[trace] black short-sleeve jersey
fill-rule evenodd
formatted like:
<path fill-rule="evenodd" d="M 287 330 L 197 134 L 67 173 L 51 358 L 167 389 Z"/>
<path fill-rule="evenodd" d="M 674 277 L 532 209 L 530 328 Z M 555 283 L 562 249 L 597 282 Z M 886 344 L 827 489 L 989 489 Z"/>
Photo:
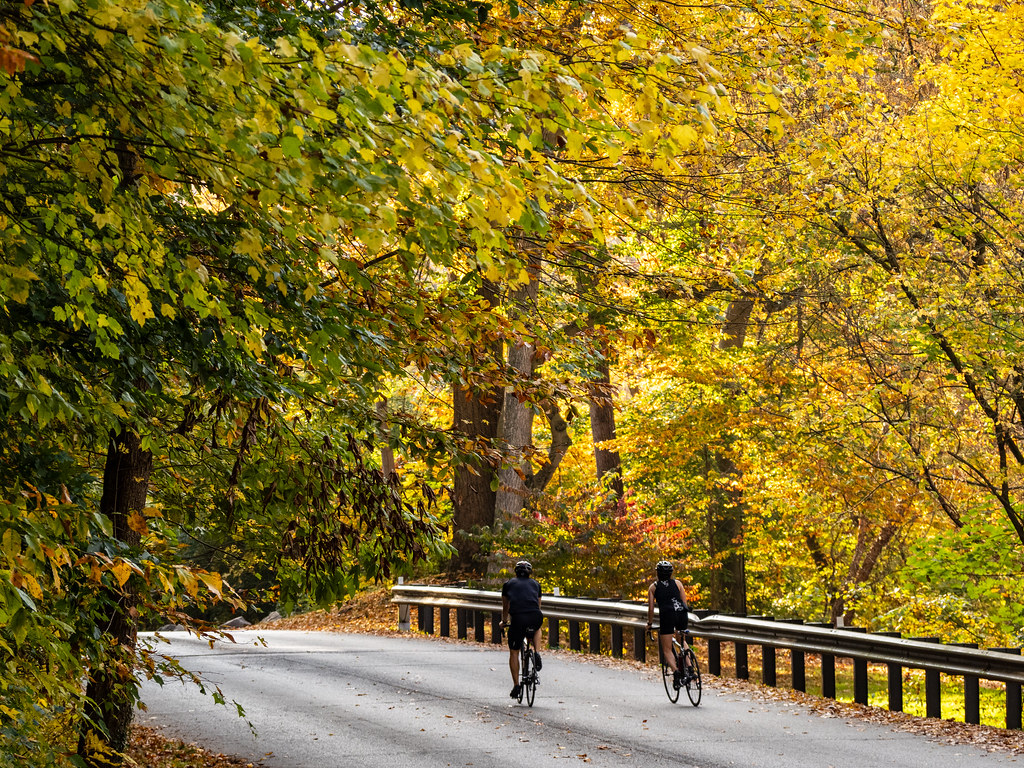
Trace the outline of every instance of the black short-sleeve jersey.
<path fill-rule="evenodd" d="M 515 577 L 505 582 L 502 587 L 502 596 L 508 598 L 510 607 L 509 614 L 517 614 L 540 610 L 541 587 L 537 581 L 528 577 Z"/>

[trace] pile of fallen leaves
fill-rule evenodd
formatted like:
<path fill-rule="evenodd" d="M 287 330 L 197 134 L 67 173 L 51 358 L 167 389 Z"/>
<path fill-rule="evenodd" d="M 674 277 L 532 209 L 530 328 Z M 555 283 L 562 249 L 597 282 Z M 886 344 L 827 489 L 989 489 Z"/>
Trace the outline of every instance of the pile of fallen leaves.
<path fill-rule="evenodd" d="M 313 611 L 271 621 L 265 621 L 251 628 L 256 629 L 275 629 L 317 631 L 346 631 L 376 634 L 397 634 L 397 607 L 391 604 L 391 596 L 389 588 L 381 587 L 360 593 L 344 603 L 329 610 Z"/>
<path fill-rule="evenodd" d="M 264 621 L 250 628 L 254 629 L 279 629 L 313 631 L 345 631 L 386 635 L 398 635 L 398 607 L 391 603 L 391 586 L 378 586 L 359 593 L 342 604 L 328 610 L 320 610 L 303 613 L 272 621 Z M 445 574 L 417 578 L 416 584 L 450 585 L 459 575 Z"/>
<path fill-rule="evenodd" d="M 127 753 L 127 765 L 142 768 L 252 768 L 252 763 L 229 757 L 222 754 L 215 754 L 194 745 L 164 738 L 152 729 L 144 726 L 134 725 L 132 729 L 131 740 Z"/>

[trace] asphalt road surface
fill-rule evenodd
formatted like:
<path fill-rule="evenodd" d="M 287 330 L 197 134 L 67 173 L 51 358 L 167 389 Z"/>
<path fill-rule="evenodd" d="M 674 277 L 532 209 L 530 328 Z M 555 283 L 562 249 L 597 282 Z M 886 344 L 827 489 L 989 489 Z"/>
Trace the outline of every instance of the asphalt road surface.
<path fill-rule="evenodd" d="M 820 717 L 795 704 L 747 700 L 742 694 L 706 687 L 700 708 L 692 708 L 684 693 L 674 706 L 667 700 L 659 676 L 627 667 L 604 666 L 565 654 L 546 654 L 534 708 L 507 698 L 511 686 L 507 651 L 496 646 L 353 634 L 281 631 L 236 631 L 236 643 L 216 646 L 173 632 L 170 650 L 185 666 L 221 688 L 227 707 L 176 681 L 161 686 L 147 681 L 142 694 L 149 711 L 138 714 L 138 721 L 172 736 L 270 768 L 438 768 L 450 766 L 500 768 L 572 765 L 695 768 L 939 768 L 1024 768 L 1024 758 L 935 742 L 877 724 Z M 239 718 L 232 699 L 245 707 L 245 719 Z"/>

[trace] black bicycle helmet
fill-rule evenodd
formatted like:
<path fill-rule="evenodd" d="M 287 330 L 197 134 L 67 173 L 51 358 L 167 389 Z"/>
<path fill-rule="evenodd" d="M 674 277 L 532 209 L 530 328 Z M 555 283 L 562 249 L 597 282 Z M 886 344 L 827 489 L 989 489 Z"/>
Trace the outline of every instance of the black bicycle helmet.
<path fill-rule="evenodd" d="M 673 575 L 673 566 L 671 562 L 666 560 L 662 560 L 657 563 L 656 567 L 657 575 L 659 580 L 666 580 Z"/>
<path fill-rule="evenodd" d="M 532 566 L 530 562 L 523 560 L 516 563 L 515 568 L 515 575 L 521 577 L 529 577 L 532 573 Z"/>

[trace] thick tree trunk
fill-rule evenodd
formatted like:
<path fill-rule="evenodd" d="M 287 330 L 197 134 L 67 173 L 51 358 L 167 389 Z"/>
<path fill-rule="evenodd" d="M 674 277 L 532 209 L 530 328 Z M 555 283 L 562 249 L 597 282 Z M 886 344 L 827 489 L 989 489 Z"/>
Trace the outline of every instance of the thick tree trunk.
<path fill-rule="evenodd" d="M 477 529 L 494 525 L 496 492 L 492 487 L 495 471 L 485 458 L 478 457 L 456 468 L 453 493 L 453 516 L 456 539 L 454 543 L 458 551 L 456 563 L 460 567 L 479 571 L 483 566 L 479 543 L 466 536 Z M 499 390 L 483 393 L 476 393 L 460 387 L 454 393 L 454 425 L 456 430 L 473 439 L 482 452 L 490 447 L 496 435 L 503 393 Z"/>
<path fill-rule="evenodd" d="M 715 474 L 712 496 L 708 509 L 708 531 L 711 566 L 710 592 L 711 608 L 738 613 L 746 613 L 746 588 L 745 565 L 742 550 L 745 509 L 742 493 L 741 472 L 719 446 L 709 452 L 707 469 Z M 724 350 L 743 346 L 754 305 L 751 299 L 738 299 L 730 302 L 723 327 L 724 337 L 719 346 Z M 734 385 L 730 382 L 723 382 L 728 389 Z"/>
<path fill-rule="evenodd" d="M 499 489 L 496 496 L 496 519 L 500 521 L 513 519 L 523 509 L 528 493 L 526 481 L 531 471 L 530 463 L 522 452 L 533 443 L 533 424 L 534 412 L 529 404 L 521 403 L 514 393 L 506 391 L 502 410 L 499 438 L 507 466 L 503 467 L 499 473 Z"/>
<path fill-rule="evenodd" d="M 732 461 L 718 452 L 707 452 L 706 457 L 706 469 L 715 475 L 711 490 L 712 495 L 707 508 L 707 521 L 711 562 L 709 590 L 710 608 L 733 613 L 746 613 L 746 589 L 745 564 L 742 549 L 744 519 L 742 493 L 731 485 L 731 478 L 737 477 L 739 473 Z"/>
<path fill-rule="evenodd" d="M 522 453 L 533 443 L 533 431 L 534 409 L 532 405 L 520 400 L 513 388 L 506 388 L 498 432 L 499 445 L 506 456 L 506 466 L 499 472 L 499 487 L 496 498 L 496 521 L 512 520 L 522 510 L 529 492 L 526 483 L 532 469 L 530 462 Z M 508 368 L 522 381 L 532 381 L 535 367 L 535 344 L 523 342 L 510 348 L 507 357 Z M 510 312 L 519 317 L 527 316 L 534 308 L 539 287 L 538 271 L 534 268 L 530 268 L 530 281 L 511 296 Z"/>
<path fill-rule="evenodd" d="M 137 630 L 134 616 L 138 600 L 137 587 L 132 576 L 121 590 L 108 592 L 109 610 L 98 625 L 111 647 L 111 655 L 91 668 L 86 691 L 85 719 L 80 734 L 78 752 L 88 766 L 98 768 L 121 764 L 120 754 L 127 746 L 136 695 L 134 664 Z M 139 435 L 127 429 L 111 438 L 105 463 L 100 510 L 112 523 L 114 538 L 130 549 L 138 546 L 141 534 L 129 524 L 133 513 L 141 513 L 145 506 L 152 467 L 152 453 L 141 448 Z"/>
<path fill-rule="evenodd" d="M 504 389 L 494 386 L 472 389 L 456 385 L 453 389 L 453 430 L 469 438 L 477 455 L 456 468 L 452 495 L 453 509 L 454 544 L 458 552 L 452 564 L 458 568 L 482 572 L 485 568 L 479 543 L 467 535 L 478 529 L 493 526 L 495 519 L 496 490 L 492 487 L 496 471 L 491 455 L 495 442 L 504 396 Z M 484 280 L 479 293 L 492 308 L 498 303 L 495 283 Z M 501 349 L 481 350 L 481 356 L 489 355 L 501 359 Z"/>
<path fill-rule="evenodd" d="M 590 385 L 590 417 L 596 470 L 598 478 L 607 482 L 609 486 L 615 493 L 617 499 L 622 499 L 624 494 L 620 454 L 615 450 L 602 446 L 615 438 L 616 434 L 613 398 L 614 389 L 611 384 L 609 363 L 605 357 L 597 366 L 597 376 Z"/>

